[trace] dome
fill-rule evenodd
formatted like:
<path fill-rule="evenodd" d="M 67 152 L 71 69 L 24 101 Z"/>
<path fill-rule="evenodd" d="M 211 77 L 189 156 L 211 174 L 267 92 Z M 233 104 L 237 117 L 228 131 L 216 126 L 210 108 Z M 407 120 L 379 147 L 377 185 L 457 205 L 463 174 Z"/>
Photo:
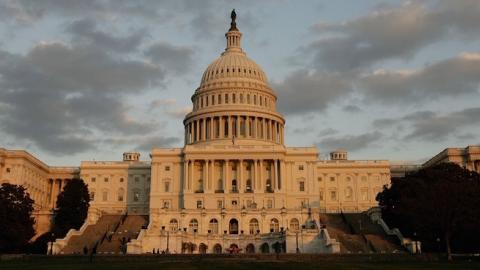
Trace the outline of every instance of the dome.
<path fill-rule="evenodd" d="M 227 49 L 222 55 L 209 65 L 203 74 L 201 82 L 201 86 L 216 81 L 232 81 L 232 79 L 247 80 L 249 81 L 254 80 L 260 83 L 267 84 L 267 78 L 264 72 L 259 65 L 249 58 L 242 52 L 231 52 Z"/>

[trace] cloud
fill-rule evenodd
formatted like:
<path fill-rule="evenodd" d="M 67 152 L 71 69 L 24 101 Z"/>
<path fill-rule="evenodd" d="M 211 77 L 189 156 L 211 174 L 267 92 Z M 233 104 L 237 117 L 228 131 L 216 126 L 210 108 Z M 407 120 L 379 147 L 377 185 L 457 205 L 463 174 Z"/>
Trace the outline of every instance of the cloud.
<path fill-rule="evenodd" d="M 362 76 L 357 82 L 359 88 L 365 95 L 366 100 L 371 100 L 380 101 L 386 103 L 414 103 L 437 99 L 444 97 L 455 97 L 464 94 L 478 93 L 480 85 L 480 54 L 476 53 L 462 53 L 456 57 L 438 62 L 418 70 L 398 71 L 378 70 L 367 75 Z"/>
<path fill-rule="evenodd" d="M 477 39 L 480 32 L 480 2 L 473 0 L 450 1 L 446 0 L 429 5 L 421 1 L 408 1 L 394 7 L 389 6 L 376 9 L 364 16 L 340 23 L 329 23 L 321 22 L 312 29 L 321 37 L 316 41 L 303 48 L 302 53 L 314 58 L 313 65 L 316 69 L 342 71 L 363 69 L 381 61 L 391 59 L 410 59 L 423 48 L 440 40 L 450 37 L 458 37 L 466 39 Z"/>
<path fill-rule="evenodd" d="M 0 50 L 0 126 L 3 133 L 20 141 L 31 142 L 41 149 L 55 154 L 73 154 L 95 148 L 97 139 L 120 134 L 145 134 L 151 132 L 154 125 L 138 121 L 128 115 L 129 107 L 123 100 L 124 96 L 142 92 L 152 86 L 161 86 L 164 78 L 163 71 L 157 66 L 136 60 L 128 60 L 114 57 L 100 49 L 70 46 L 60 43 L 40 43 L 33 48 L 25 55 L 13 54 Z"/>
<path fill-rule="evenodd" d="M 92 19 L 83 18 L 83 19 L 74 21 L 65 28 L 67 32 L 72 35 L 72 43 L 77 44 L 82 44 L 99 48 L 109 51 L 124 53 L 133 51 L 137 49 L 148 35 L 148 31 L 145 29 L 138 30 L 126 36 L 114 36 L 113 34 L 103 31 L 98 30 L 96 22 Z"/>
<path fill-rule="evenodd" d="M 352 152 L 366 148 L 372 145 L 384 136 L 380 131 L 375 131 L 358 135 L 333 136 L 324 138 L 318 143 L 319 147 L 331 151 L 337 149 L 344 149 L 348 151 L 352 151 Z"/>
<path fill-rule="evenodd" d="M 310 73 L 305 70 L 298 70 L 291 74 L 282 82 L 272 84 L 278 95 L 279 110 L 286 114 L 294 115 L 297 114 L 299 115 L 307 113 L 322 111 L 326 109 L 331 103 L 339 98 L 348 94 L 351 92 L 351 87 L 348 81 L 343 78 L 340 74 L 324 73 Z"/>
<path fill-rule="evenodd" d="M 354 105 L 347 105 L 342 108 L 343 111 L 351 113 L 356 113 L 364 111 L 358 106 Z"/>
<path fill-rule="evenodd" d="M 318 133 L 319 138 L 320 137 L 323 137 L 336 134 L 338 133 L 338 130 L 331 128 L 326 128 L 322 130 Z"/>
<path fill-rule="evenodd" d="M 193 49 L 185 47 L 175 46 L 165 43 L 158 43 L 151 46 L 145 51 L 145 55 L 154 63 L 161 64 L 166 67 L 166 71 L 172 70 L 177 74 L 184 74 L 192 69 L 193 57 L 194 52 Z"/>
<path fill-rule="evenodd" d="M 443 114 L 430 111 L 419 111 L 397 118 L 384 118 L 373 121 L 373 125 L 379 128 L 385 128 L 400 125 L 408 125 L 409 128 L 400 136 L 403 141 L 425 141 L 429 142 L 434 141 L 436 142 L 445 140 L 452 136 L 462 140 L 467 139 L 471 139 L 471 135 L 480 122 L 480 107 L 474 107 Z"/>
<path fill-rule="evenodd" d="M 179 137 L 164 137 L 157 136 L 153 137 L 150 137 L 143 139 L 141 143 L 137 145 L 136 149 L 140 150 L 141 151 L 150 151 L 154 148 L 170 147 L 175 144 L 176 144 L 182 141 Z"/>

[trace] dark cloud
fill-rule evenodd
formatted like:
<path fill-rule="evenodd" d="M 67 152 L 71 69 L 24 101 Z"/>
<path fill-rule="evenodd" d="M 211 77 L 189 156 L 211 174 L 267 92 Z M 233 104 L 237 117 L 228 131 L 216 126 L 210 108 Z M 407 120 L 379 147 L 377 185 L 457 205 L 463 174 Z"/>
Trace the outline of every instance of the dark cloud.
<path fill-rule="evenodd" d="M 351 113 L 356 113 L 364 111 L 358 106 L 354 105 L 347 105 L 342 108 L 343 111 Z"/>
<path fill-rule="evenodd" d="M 397 118 L 388 118 L 378 119 L 373 122 L 373 125 L 379 128 L 393 127 L 399 125 L 408 125 L 409 128 L 405 129 L 400 138 L 404 141 L 443 141 L 452 136 L 462 140 L 465 139 L 470 139 L 472 134 L 475 130 L 480 122 L 480 107 L 475 107 L 444 114 L 428 111 L 421 111 L 405 115 L 405 116 Z"/>
<path fill-rule="evenodd" d="M 72 35 L 72 43 L 77 44 L 81 44 L 98 48 L 109 51 L 124 53 L 134 51 L 139 47 L 148 35 L 148 31 L 144 29 L 137 30 L 130 34 L 125 36 L 117 36 L 105 31 L 98 30 L 96 22 L 92 19 L 77 20 L 73 22 L 66 27 L 66 31 Z"/>
<path fill-rule="evenodd" d="M 350 93 L 351 89 L 348 81 L 338 74 L 322 73 L 310 73 L 305 70 L 300 70 L 291 74 L 282 82 L 273 84 L 274 89 L 277 90 L 279 110 L 284 113 L 294 115 L 322 111 L 328 107 L 330 103 Z"/>
<path fill-rule="evenodd" d="M 149 137 L 141 140 L 141 143 L 137 145 L 136 149 L 140 150 L 141 151 L 150 151 L 154 148 L 170 147 L 181 142 L 181 139 L 178 137 L 164 137 L 156 136 L 154 137 Z"/>
<path fill-rule="evenodd" d="M 160 86 L 164 77 L 162 70 L 156 66 L 139 61 L 114 58 L 104 51 L 92 48 L 72 47 L 59 43 L 44 43 L 36 46 L 24 56 L 0 51 L 0 126 L 2 131 L 9 136 L 28 142 L 32 142 L 40 149 L 59 154 L 73 154 L 94 148 L 97 139 L 114 134 L 145 134 L 151 131 L 153 125 L 140 122 L 128 116 L 129 107 L 123 102 L 122 96 L 141 92 L 151 86 Z"/>
<path fill-rule="evenodd" d="M 460 37 L 468 39 L 477 39 L 480 32 L 480 2 L 476 0 L 470 0 L 450 1 L 446 0 L 429 5 L 420 1 L 405 2 L 396 7 L 384 7 L 375 10 L 365 16 L 341 23 L 321 23 L 314 27 L 316 33 L 323 35 L 321 39 L 304 48 L 303 53 L 314 58 L 313 64 L 316 68 L 340 71 L 360 69 L 364 69 L 380 61 L 391 59 L 407 59 L 413 57 L 421 49 L 437 41 L 450 37 Z"/>
<path fill-rule="evenodd" d="M 193 62 L 193 56 L 194 52 L 191 48 L 175 46 L 171 45 L 167 43 L 158 43 L 151 46 L 145 51 L 145 55 L 151 59 L 155 63 L 160 63 L 164 66 L 167 67 L 167 71 L 171 70 L 178 74 L 182 74 L 187 72 L 191 70 Z"/>
<path fill-rule="evenodd" d="M 386 103 L 397 103 L 401 102 L 410 103 L 422 102 L 426 100 L 433 100 L 445 97 L 453 97 L 466 94 L 478 93 L 480 85 L 480 54 L 476 53 L 463 53 L 457 57 L 449 59 L 427 66 L 420 70 L 404 71 L 392 71 L 380 70 L 368 75 L 364 76 L 358 80 L 358 85 L 360 89 L 365 95 L 367 100 L 371 100 L 380 101 Z"/>
<path fill-rule="evenodd" d="M 337 149 L 344 149 L 348 151 L 352 151 L 352 152 L 366 148 L 372 145 L 383 137 L 382 133 L 378 131 L 367 133 L 359 135 L 334 136 L 323 138 L 318 144 L 321 149 L 325 149 L 329 151 Z"/>

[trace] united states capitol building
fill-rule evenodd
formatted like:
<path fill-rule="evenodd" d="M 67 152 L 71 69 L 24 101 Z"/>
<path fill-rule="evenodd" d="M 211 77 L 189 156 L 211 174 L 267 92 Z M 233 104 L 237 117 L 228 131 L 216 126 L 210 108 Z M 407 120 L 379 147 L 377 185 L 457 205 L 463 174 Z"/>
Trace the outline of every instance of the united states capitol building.
<path fill-rule="evenodd" d="M 357 216 L 377 205 L 376 196 L 391 181 L 390 163 L 385 160 L 349 160 L 347 151 L 332 151 L 329 160 L 320 160 L 317 147 L 289 147 L 284 144 L 285 120 L 276 108 L 277 96 L 269 84 L 265 73 L 241 48 L 242 35 L 233 19 L 230 28 L 226 34 L 226 50 L 204 70 L 199 86 L 192 95 L 193 110 L 184 117 L 184 148 L 153 148 L 148 161 L 141 161 L 139 152 L 124 153 L 122 161 L 82 161 L 79 167 L 50 167 L 25 151 L 0 149 L 0 182 L 24 185 L 35 201 L 37 234 L 48 231 L 57 196 L 69 179 L 79 177 L 87 183 L 91 197 L 89 216 L 80 230 L 71 230 L 64 239 L 57 239 L 53 246 L 54 253 L 73 253 L 85 246 L 99 245 L 99 252 L 115 252 L 116 248 L 107 248 L 116 239 L 126 239 L 126 253 L 138 254 L 161 250 L 169 252 L 218 253 L 237 251 L 250 253 L 271 252 L 280 248 L 283 252 L 334 253 L 349 250 L 348 241 L 341 240 L 340 225 L 335 228 L 335 220 L 344 221 Z M 480 152 L 477 146 L 475 157 L 480 160 Z"/>

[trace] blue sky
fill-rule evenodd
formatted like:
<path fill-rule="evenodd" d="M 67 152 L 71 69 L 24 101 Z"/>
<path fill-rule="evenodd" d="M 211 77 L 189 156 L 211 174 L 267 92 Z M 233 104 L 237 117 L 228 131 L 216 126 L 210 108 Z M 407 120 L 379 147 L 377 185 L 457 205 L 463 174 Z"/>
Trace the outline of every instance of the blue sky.
<path fill-rule="evenodd" d="M 247 54 L 263 68 L 279 98 L 277 106 L 286 119 L 286 145 L 291 146 L 317 145 L 322 159 L 331 149 L 342 148 L 348 150 L 351 158 L 420 162 L 447 147 L 479 144 L 480 118 L 480 0 L 439 1 L 289 1 L 285 0 L 247 1 L 122 1 L 96 0 L 74 1 L 11 1 L 0 1 L 0 147 L 27 150 L 50 165 L 78 165 L 81 160 L 119 160 L 123 151 L 138 150 L 146 160 L 151 147 L 181 147 L 183 143 L 183 117 L 191 106 L 190 99 L 207 65 L 218 57 L 225 47 L 224 33 L 229 28 L 229 15 L 232 8 L 236 8 L 238 27 L 243 34 L 242 45 Z"/>

